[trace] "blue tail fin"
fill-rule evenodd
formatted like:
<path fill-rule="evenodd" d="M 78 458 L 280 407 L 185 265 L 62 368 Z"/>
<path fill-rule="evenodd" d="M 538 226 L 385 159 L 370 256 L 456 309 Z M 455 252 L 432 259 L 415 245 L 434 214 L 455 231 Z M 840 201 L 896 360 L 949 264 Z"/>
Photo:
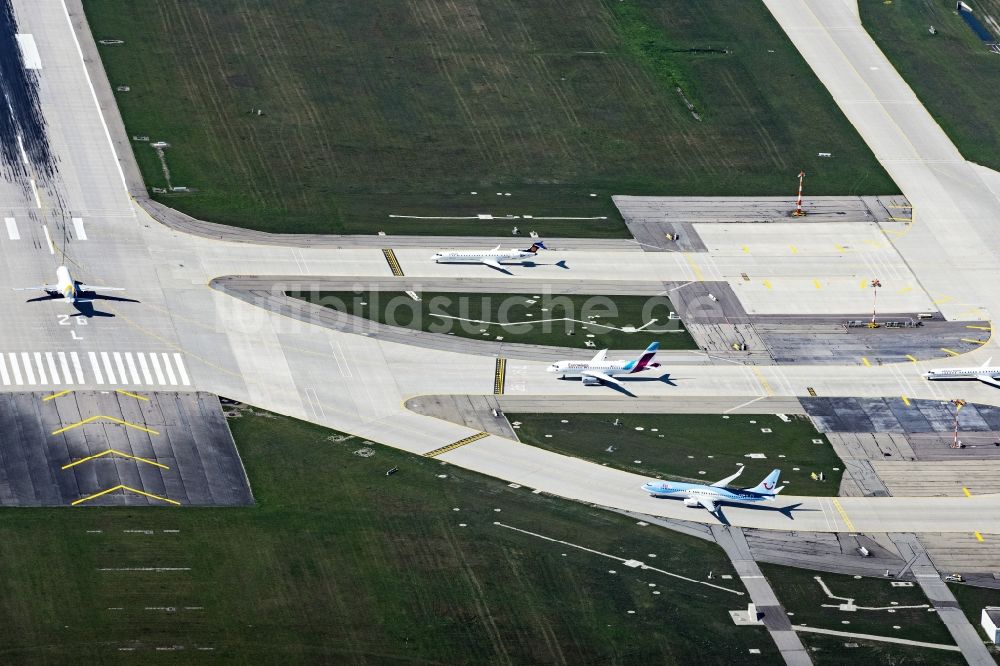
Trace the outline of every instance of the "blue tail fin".
<path fill-rule="evenodd" d="M 747 491 L 763 495 L 773 495 L 778 493 L 776 489 L 779 481 L 780 471 L 779 469 L 774 469 L 761 483 L 754 487 L 747 489 Z"/>

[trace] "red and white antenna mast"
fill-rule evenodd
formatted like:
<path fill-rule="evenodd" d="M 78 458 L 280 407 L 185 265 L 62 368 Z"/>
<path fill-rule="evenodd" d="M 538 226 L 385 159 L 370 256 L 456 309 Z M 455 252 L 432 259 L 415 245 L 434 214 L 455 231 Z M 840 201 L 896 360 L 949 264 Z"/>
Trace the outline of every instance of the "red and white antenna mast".
<path fill-rule="evenodd" d="M 805 171 L 800 171 L 798 178 L 799 180 L 798 193 L 796 205 L 796 209 L 792 214 L 793 217 L 801 217 L 806 215 L 802 208 L 803 190 L 803 184 L 805 175 Z"/>

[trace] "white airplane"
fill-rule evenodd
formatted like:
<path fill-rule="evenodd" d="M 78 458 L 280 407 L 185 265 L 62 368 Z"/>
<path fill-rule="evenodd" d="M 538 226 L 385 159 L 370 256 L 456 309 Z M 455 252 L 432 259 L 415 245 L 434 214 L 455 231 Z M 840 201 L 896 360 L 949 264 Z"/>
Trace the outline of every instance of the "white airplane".
<path fill-rule="evenodd" d="M 474 263 L 483 264 L 499 270 L 504 270 L 500 264 L 518 264 L 535 257 L 539 249 L 547 249 L 542 241 L 535 241 L 529 248 L 521 250 L 517 249 L 505 250 L 500 250 L 500 244 L 492 250 L 484 251 L 449 251 L 436 253 L 430 258 L 437 263 Z"/>
<path fill-rule="evenodd" d="M 1000 367 L 989 367 L 993 358 L 989 358 L 982 366 L 974 368 L 951 368 L 931 370 L 922 375 L 925 379 L 932 380 L 950 380 L 975 379 L 995 387 L 1000 387 Z"/>
<path fill-rule="evenodd" d="M 74 280 L 66 266 L 59 266 L 56 271 L 57 282 L 53 284 L 47 284 L 30 287 L 14 288 L 14 291 L 43 291 L 52 295 L 61 295 L 64 301 L 71 303 L 90 303 L 92 299 L 78 297 L 81 292 L 110 291 L 124 291 L 124 288 L 118 287 L 100 286 L 85 284 Z"/>
<path fill-rule="evenodd" d="M 607 350 L 599 351 L 590 361 L 560 361 L 549 366 L 548 372 L 560 373 L 563 378 L 568 375 L 581 376 L 583 384 L 587 386 L 598 385 L 603 382 L 611 383 L 624 388 L 624 385 L 613 376 L 638 373 L 648 368 L 658 368 L 661 364 L 651 362 L 658 350 L 659 342 L 652 342 L 639 359 L 627 361 L 606 361 Z"/>
<path fill-rule="evenodd" d="M 745 467 L 741 467 L 735 474 L 710 485 L 678 482 L 653 481 L 642 484 L 642 489 L 654 497 L 667 497 L 682 498 L 686 507 L 702 507 L 715 514 L 720 503 L 746 504 L 773 500 L 786 486 L 777 487 L 781 470 L 775 469 L 758 485 L 748 489 L 732 488 L 728 485 L 741 474 Z"/>

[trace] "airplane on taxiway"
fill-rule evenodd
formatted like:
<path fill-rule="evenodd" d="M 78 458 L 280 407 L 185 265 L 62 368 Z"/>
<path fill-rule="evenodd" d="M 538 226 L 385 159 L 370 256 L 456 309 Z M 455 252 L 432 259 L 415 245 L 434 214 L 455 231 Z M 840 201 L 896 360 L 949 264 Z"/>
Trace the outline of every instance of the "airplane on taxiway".
<path fill-rule="evenodd" d="M 703 507 L 715 515 L 721 503 L 745 504 L 773 500 L 786 486 L 777 487 L 781 470 L 775 469 L 760 483 L 752 488 L 744 489 L 733 488 L 728 485 L 746 469 L 742 467 L 734 474 L 711 485 L 669 481 L 650 481 L 640 487 L 654 497 L 663 497 L 682 498 L 686 507 Z"/>
<path fill-rule="evenodd" d="M 922 375 L 925 379 L 932 380 L 953 380 L 974 379 L 995 387 L 1000 387 L 1000 367 L 990 367 L 993 358 L 989 358 L 982 366 L 971 368 L 952 368 L 929 370 Z"/>
<path fill-rule="evenodd" d="M 500 244 L 492 250 L 480 251 L 472 250 L 444 251 L 436 253 L 430 258 L 437 263 L 472 263 L 483 264 L 495 269 L 504 270 L 501 264 L 518 264 L 535 257 L 539 249 L 547 249 L 542 241 L 535 241 L 528 249 L 522 249 L 500 250 Z"/>
<path fill-rule="evenodd" d="M 599 351 L 590 361 L 575 361 L 569 360 L 556 362 L 548 367 L 548 372 L 557 373 L 563 377 L 569 376 L 581 376 L 583 384 L 589 386 L 598 385 L 603 382 L 613 384 L 624 388 L 622 382 L 615 378 L 615 375 L 628 375 L 638 373 L 650 368 L 657 368 L 661 365 L 652 361 L 659 347 L 659 342 L 653 342 L 647 348 L 640 358 L 628 361 L 606 361 L 607 350 Z"/>
<path fill-rule="evenodd" d="M 74 280 L 66 266 L 59 266 L 56 271 L 56 283 L 20 288 L 13 288 L 14 291 L 43 291 L 53 296 L 61 295 L 64 301 L 71 303 L 90 303 L 92 299 L 79 297 L 79 294 L 83 292 L 110 291 L 125 291 L 124 287 L 117 287 L 90 285 Z"/>

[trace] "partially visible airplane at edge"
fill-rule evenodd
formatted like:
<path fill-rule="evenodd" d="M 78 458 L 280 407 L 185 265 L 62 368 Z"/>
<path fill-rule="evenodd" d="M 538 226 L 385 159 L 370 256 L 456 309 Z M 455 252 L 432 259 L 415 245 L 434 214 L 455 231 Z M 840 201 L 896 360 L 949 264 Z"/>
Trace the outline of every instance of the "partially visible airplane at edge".
<path fill-rule="evenodd" d="M 74 280 L 66 266 L 59 266 L 56 271 L 56 284 L 47 284 L 30 287 L 18 288 L 13 288 L 14 291 L 43 291 L 51 295 L 61 295 L 64 301 L 71 303 L 90 303 L 92 299 L 79 297 L 80 292 L 111 291 L 124 291 L 125 289 L 121 287 L 100 286 L 85 284 Z"/>
<path fill-rule="evenodd" d="M 548 367 L 548 372 L 559 373 L 564 377 L 568 375 L 581 376 L 583 384 L 587 386 L 599 385 L 602 381 L 624 387 L 623 383 L 613 377 L 617 375 L 625 375 L 638 373 L 648 368 L 658 368 L 661 364 L 652 362 L 659 346 L 659 342 L 652 342 L 638 359 L 627 361 L 605 361 L 608 350 L 599 351 L 590 361 L 575 361 L 569 360 L 556 362 Z"/>
<path fill-rule="evenodd" d="M 686 507 L 703 507 L 715 515 L 719 504 L 724 503 L 740 504 L 774 500 L 785 486 L 777 487 L 781 470 L 775 468 L 760 484 L 748 489 L 732 488 L 728 485 L 739 476 L 746 467 L 741 467 L 736 473 L 711 485 L 679 482 L 653 481 L 645 483 L 640 487 L 654 497 L 667 497 L 682 498 Z"/>
<path fill-rule="evenodd" d="M 516 264 L 535 257 L 539 249 L 547 249 L 542 241 L 535 241 L 529 248 L 521 250 L 517 249 L 505 250 L 500 250 L 500 244 L 492 250 L 482 251 L 469 250 L 455 251 L 446 251 L 435 253 L 431 258 L 437 263 L 474 263 L 483 264 L 499 270 L 504 270 L 500 264 Z"/>
<path fill-rule="evenodd" d="M 922 374 L 925 379 L 932 380 L 950 380 L 975 379 L 995 387 L 1000 387 L 1000 367 L 989 367 L 992 360 L 992 356 L 981 366 L 973 368 L 951 368 L 931 370 Z"/>

